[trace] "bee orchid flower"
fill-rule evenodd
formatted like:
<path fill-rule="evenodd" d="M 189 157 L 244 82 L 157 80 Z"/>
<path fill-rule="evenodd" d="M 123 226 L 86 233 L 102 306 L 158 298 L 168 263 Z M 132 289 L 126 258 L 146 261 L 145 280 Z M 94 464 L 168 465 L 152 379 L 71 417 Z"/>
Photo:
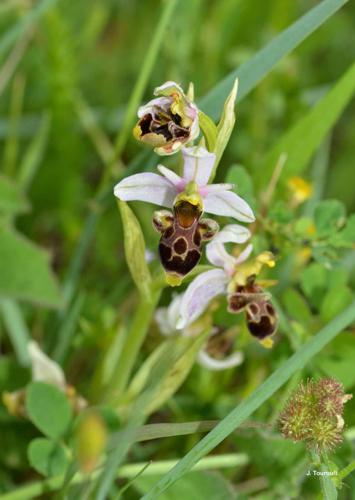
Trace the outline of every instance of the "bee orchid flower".
<path fill-rule="evenodd" d="M 205 344 L 200 350 L 197 355 L 197 362 L 202 366 L 212 371 L 220 371 L 240 365 L 244 359 L 243 353 L 239 351 L 235 351 L 225 356 L 221 353 L 216 340 L 221 337 L 221 333 L 215 328 L 211 327 L 211 332 Z M 168 307 L 158 308 L 155 314 L 155 318 L 161 332 L 165 336 L 182 335 L 188 337 L 199 335 L 206 327 L 205 323 L 197 321 L 188 325 L 182 330 L 178 330 L 176 326 L 179 318 L 179 313 L 183 296 L 184 295 L 180 294 L 175 296 Z M 226 338 L 224 338 L 222 344 L 224 348 L 226 342 Z M 229 342 L 228 348 L 232 346 L 232 342 Z M 215 344 L 217 344 L 217 350 Z"/>
<path fill-rule="evenodd" d="M 214 220 L 201 218 L 204 211 L 215 215 L 228 216 L 244 222 L 251 222 L 255 220 L 252 210 L 244 200 L 232 191 L 233 184 L 207 184 L 215 161 L 215 154 L 209 152 L 202 147 L 183 148 L 182 152 L 184 161 L 183 176 L 181 177 L 171 170 L 161 165 L 158 166 L 159 175 L 155 173 L 142 173 L 133 175 L 124 179 L 115 186 L 114 195 L 122 201 L 140 200 L 172 209 L 174 213 L 164 210 L 155 212 L 153 220 L 154 227 L 162 234 L 159 246 L 160 259 L 166 271 L 169 284 L 174 285 L 180 284 L 183 277 L 195 267 L 201 256 L 201 243 L 212 239 L 218 230 L 218 225 Z M 244 235 L 249 234 L 248 230 L 244 227 Z"/>
<path fill-rule="evenodd" d="M 139 108 L 138 113 L 139 120 L 133 131 L 135 138 L 144 143 L 154 146 L 154 151 L 160 155 L 170 155 L 180 150 L 183 145 L 195 139 L 199 134 L 198 108 L 187 97 L 180 86 L 174 82 L 168 81 L 161 86 L 156 88 L 154 93 L 157 97 L 149 102 L 145 105 Z"/>
<path fill-rule="evenodd" d="M 272 343 L 271 336 L 275 333 L 277 326 L 277 313 L 269 299 L 269 295 L 263 289 L 260 283 L 255 280 L 264 265 L 271 267 L 275 265 L 274 258 L 270 252 L 263 252 L 254 258 L 249 259 L 253 248 L 250 243 L 237 258 L 226 251 L 224 244 L 229 242 L 240 243 L 240 233 L 244 229 L 237 225 L 229 225 L 217 234 L 213 241 L 206 246 L 206 255 L 208 259 L 216 268 L 202 273 L 190 283 L 183 296 L 180 308 L 180 316 L 177 324 L 178 328 L 183 329 L 200 317 L 212 300 L 219 295 L 226 295 L 228 303 L 228 311 L 235 314 L 244 311 L 246 316 L 246 323 L 251 334 L 255 337 L 266 347 L 271 347 Z"/>

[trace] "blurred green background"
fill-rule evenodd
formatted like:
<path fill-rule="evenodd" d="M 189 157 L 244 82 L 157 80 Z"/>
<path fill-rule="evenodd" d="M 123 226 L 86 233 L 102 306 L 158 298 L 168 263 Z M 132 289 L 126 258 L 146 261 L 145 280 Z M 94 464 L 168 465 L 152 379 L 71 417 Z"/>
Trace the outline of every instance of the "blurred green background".
<path fill-rule="evenodd" d="M 36 171 L 28 191 L 31 209 L 17 220 L 16 228 L 51 253 L 53 270 L 63 283 L 89 212 L 97 208 L 92 202 L 104 169 L 102 158 L 86 130 L 88 106 L 98 125 L 108 138 L 114 140 L 120 128 L 128 101 L 156 27 L 163 1 L 154 0 L 60 0 L 40 18 L 35 28 L 24 33 L 17 42 L 18 61 L 10 76 L 5 65 L 10 53 L 2 44 L 3 36 L 39 2 L 28 0 L 3 0 L 0 4 L 0 171 L 13 179 L 34 140 L 41 142 Z M 271 146 L 325 94 L 355 60 L 355 3 L 351 1 L 280 63 L 237 107 L 237 123 L 218 172 L 218 180 L 224 179 L 231 164 L 243 164 L 257 185 L 263 177 L 262 161 Z M 175 80 L 187 88 L 189 82 L 194 82 L 196 99 L 201 98 L 232 70 L 247 60 L 264 45 L 318 2 L 301 0 L 180 0 L 145 92 L 144 101 L 150 99 L 154 87 L 167 80 Z M 68 378 L 87 398 L 95 394 L 95 381 L 90 380 L 99 362 L 98 354 L 106 349 L 116 331 L 117 319 L 127 318 L 132 308 L 132 282 L 124 259 L 122 227 L 113 195 L 108 197 L 95 231 L 75 295 L 80 310 L 68 345 L 60 357 Z M 243 397 L 250 393 L 292 351 L 288 343 L 282 342 L 275 347 L 273 355 L 244 339 L 247 360 L 239 372 L 209 373 L 196 366 L 180 391 L 161 411 L 152 417 L 153 421 L 181 421 L 221 418 Z M 251 464 L 240 473 L 227 472 L 235 484 L 259 478 L 245 498 L 265 489 L 259 498 L 287 498 L 292 488 L 299 492 L 299 472 L 304 456 L 302 448 L 279 439 L 268 440 L 261 433 L 243 432 L 220 446 L 223 451 L 246 451 L 251 457 Z M 322 146 L 328 160 L 323 197 L 341 200 L 350 214 L 354 209 L 355 104 L 352 100 Z M 4 484 L 22 482 L 29 475 L 25 455 L 28 438 L 35 433 L 23 423 L 9 423 L 3 416 L 7 433 L 0 451 Z M 311 364 L 303 376 L 324 374 L 338 376 L 350 391 L 355 384 L 353 362 L 344 353 L 355 355 L 353 339 L 350 335 L 335 340 L 321 359 Z M 277 276 L 289 295 L 278 297 L 285 307 L 288 319 L 304 338 L 324 322 L 325 317 L 319 317 L 318 303 L 305 293 L 308 303 L 306 311 L 293 294 L 294 288 Z M 33 336 L 54 353 L 61 319 L 57 313 L 24 304 L 23 311 Z M 132 449 L 132 459 L 175 458 L 188 450 L 198 438 L 173 438 Z M 158 238 L 151 226 L 152 209 L 137 203 L 132 205 L 142 225 L 148 248 L 154 252 Z M 351 267 L 341 266 L 321 276 L 320 293 L 324 298 L 331 278 L 335 284 L 353 280 Z M 1 382 L 1 390 L 19 387 L 26 378 L 26 372 L 8 366 Z M 130 164 L 145 149 L 131 137 L 122 155 L 123 166 Z M 257 420 L 273 419 L 280 406 L 277 397 L 258 410 Z M 157 327 L 153 326 L 142 357 L 160 342 Z M 352 455 L 352 443 L 347 441 L 341 449 L 339 463 L 345 466 Z M 318 485 L 308 481 L 303 498 L 315 498 Z M 142 168 L 153 169 L 155 158 L 143 153 Z M 349 403 L 347 424 L 355 426 L 354 403 Z M 10 343 L 3 334 L 3 353 L 12 359 Z M 117 175 L 113 165 L 110 181 L 113 188 Z M 216 312 L 221 322 L 235 321 Z M 167 291 L 162 302 L 168 303 L 171 293 Z M 174 160 L 160 159 L 163 164 L 172 165 Z M 94 139 L 100 140 L 100 132 L 94 132 Z M 12 450 L 9 458 L 4 448 Z M 108 149 L 104 138 L 101 147 Z M 303 177 L 310 179 L 310 170 Z"/>

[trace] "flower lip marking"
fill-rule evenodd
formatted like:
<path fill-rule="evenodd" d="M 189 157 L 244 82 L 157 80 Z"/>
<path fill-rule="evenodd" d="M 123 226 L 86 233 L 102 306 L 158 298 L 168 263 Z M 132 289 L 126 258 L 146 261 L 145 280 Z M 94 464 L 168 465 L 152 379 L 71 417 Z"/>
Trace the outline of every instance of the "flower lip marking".
<path fill-rule="evenodd" d="M 201 256 L 201 247 L 202 241 L 210 240 L 218 230 L 218 224 L 208 219 L 201 219 L 202 212 L 198 205 L 193 204 L 185 199 L 177 200 L 177 202 L 174 207 L 174 214 L 166 216 L 167 211 L 155 212 L 153 222 L 155 227 L 161 234 L 161 238 L 159 244 L 159 253 L 161 262 L 167 274 L 175 277 L 174 283 L 179 284 L 183 277 L 195 267 L 199 261 Z"/>

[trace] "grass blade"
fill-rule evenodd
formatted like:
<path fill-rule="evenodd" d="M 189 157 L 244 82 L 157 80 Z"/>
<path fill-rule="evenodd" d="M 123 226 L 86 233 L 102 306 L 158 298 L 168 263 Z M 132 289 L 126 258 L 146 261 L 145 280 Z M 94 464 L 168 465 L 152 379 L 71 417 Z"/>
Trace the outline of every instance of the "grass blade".
<path fill-rule="evenodd" d="M 284 134 L 272 149 L 266 157 L 264 173 L 262 177 L 263 183 L 267 180 L 277 160 L 281 153 L 286 153 L 287 157 L 281 177 L 292 175 L 299 175 L 306 167 L 312 156 L 327 134 L 336 122 L 355 92 L 355 62 L 350 67 L 327 94 L 293 127 Z"/>
<path fill-rule="evenodd" d="M 16 302 L 10 299 L 1 298 L 0 301 L 0 307 L 5 325 L 16 355 L 18 362 L 22 365 L 29 365 L 30 360 L 29 359 L 27 344 L 30 338 L 30 334 L 25 323 L 20 309 Z"/>
<path fill-rule="evenodd" d="M 354 302 L 332 321 L 323 328 L 310 340 L 305 344 L 283 364 L 262 384 L 244 401 L 231 412 L 208 434 L 167 474 L 143 497 L 145 500 L 158 498 L 160 494 L 168 488 L 191 469 L 199 460 L 213 449 L 228 436 L 258 408 L 276 392 L 295 373 L 302 368 L 334 338 L 343 330 L 355 320 L 355 302 Z"/>
<path fill-rule="evenodd" d="M 218 118 L 224 102 L 236 78 L 239 78 L 238 102 L 242 99 L 258 84 L 283 57 L 289 53 L 318 28 L 349 0 L 324 0 L 308 12 L 276 37 L 253 57 L 246 62 L 227 76 L 202 99 L 199 104 L 205 113 L 209 115 L 214 119 Z"/>

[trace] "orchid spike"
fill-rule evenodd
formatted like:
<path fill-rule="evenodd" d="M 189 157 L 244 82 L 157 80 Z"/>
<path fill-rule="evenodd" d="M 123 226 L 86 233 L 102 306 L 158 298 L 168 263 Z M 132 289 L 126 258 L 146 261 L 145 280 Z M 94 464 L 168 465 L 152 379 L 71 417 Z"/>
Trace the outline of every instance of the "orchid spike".
<path fill-rule="evenodd" d="M 145 105 L 139 108 L 138 113 L 139 120 L 133 131 L 135 138 L 140 141 L 155 147 L 154 151 L 160 155 L 170 155 L 175 153 L 181 149 L 183 145 L 195 139 L 199 134 L 199 130 L 198 109 L 185 94 L 180 86 L 174 82 L 169 81 L 154 90 L 154 94 L 158 97 L 150 101 Z"/>
<path fill-rule="evenodd" d="M 208 260 L 217 267 L 201 274 L 190 283 L 182 298 L 178 323 L 178 328 L 183 329 L 199 318 L 213 299 L 221 295 L 226 295 L 228 302 L 228 311 L 234 313 L 245 312 L 247 325 L 250 332 L 256 338 L 266 347 L 271 347 L 272 343 L 270 337 L 275 333 L 277 326 L 277 314 L 274 307 L 270 301 L 269 296 L 256 281 L 256 277 L 260 272 L 263 265 L 274 266 L 274 260 L 271 252 L 264 252 L 253 259 L 248 259 L 253 249 L 250 243 L 237 258 L 226 251 L 224 244 L 228 242 L 241 243 L 245 242 L 249 236 L 245 227 L 234 225 L 229 225 L 219 232 L 212 242 L 207 245 L 206 252 Z"/>

